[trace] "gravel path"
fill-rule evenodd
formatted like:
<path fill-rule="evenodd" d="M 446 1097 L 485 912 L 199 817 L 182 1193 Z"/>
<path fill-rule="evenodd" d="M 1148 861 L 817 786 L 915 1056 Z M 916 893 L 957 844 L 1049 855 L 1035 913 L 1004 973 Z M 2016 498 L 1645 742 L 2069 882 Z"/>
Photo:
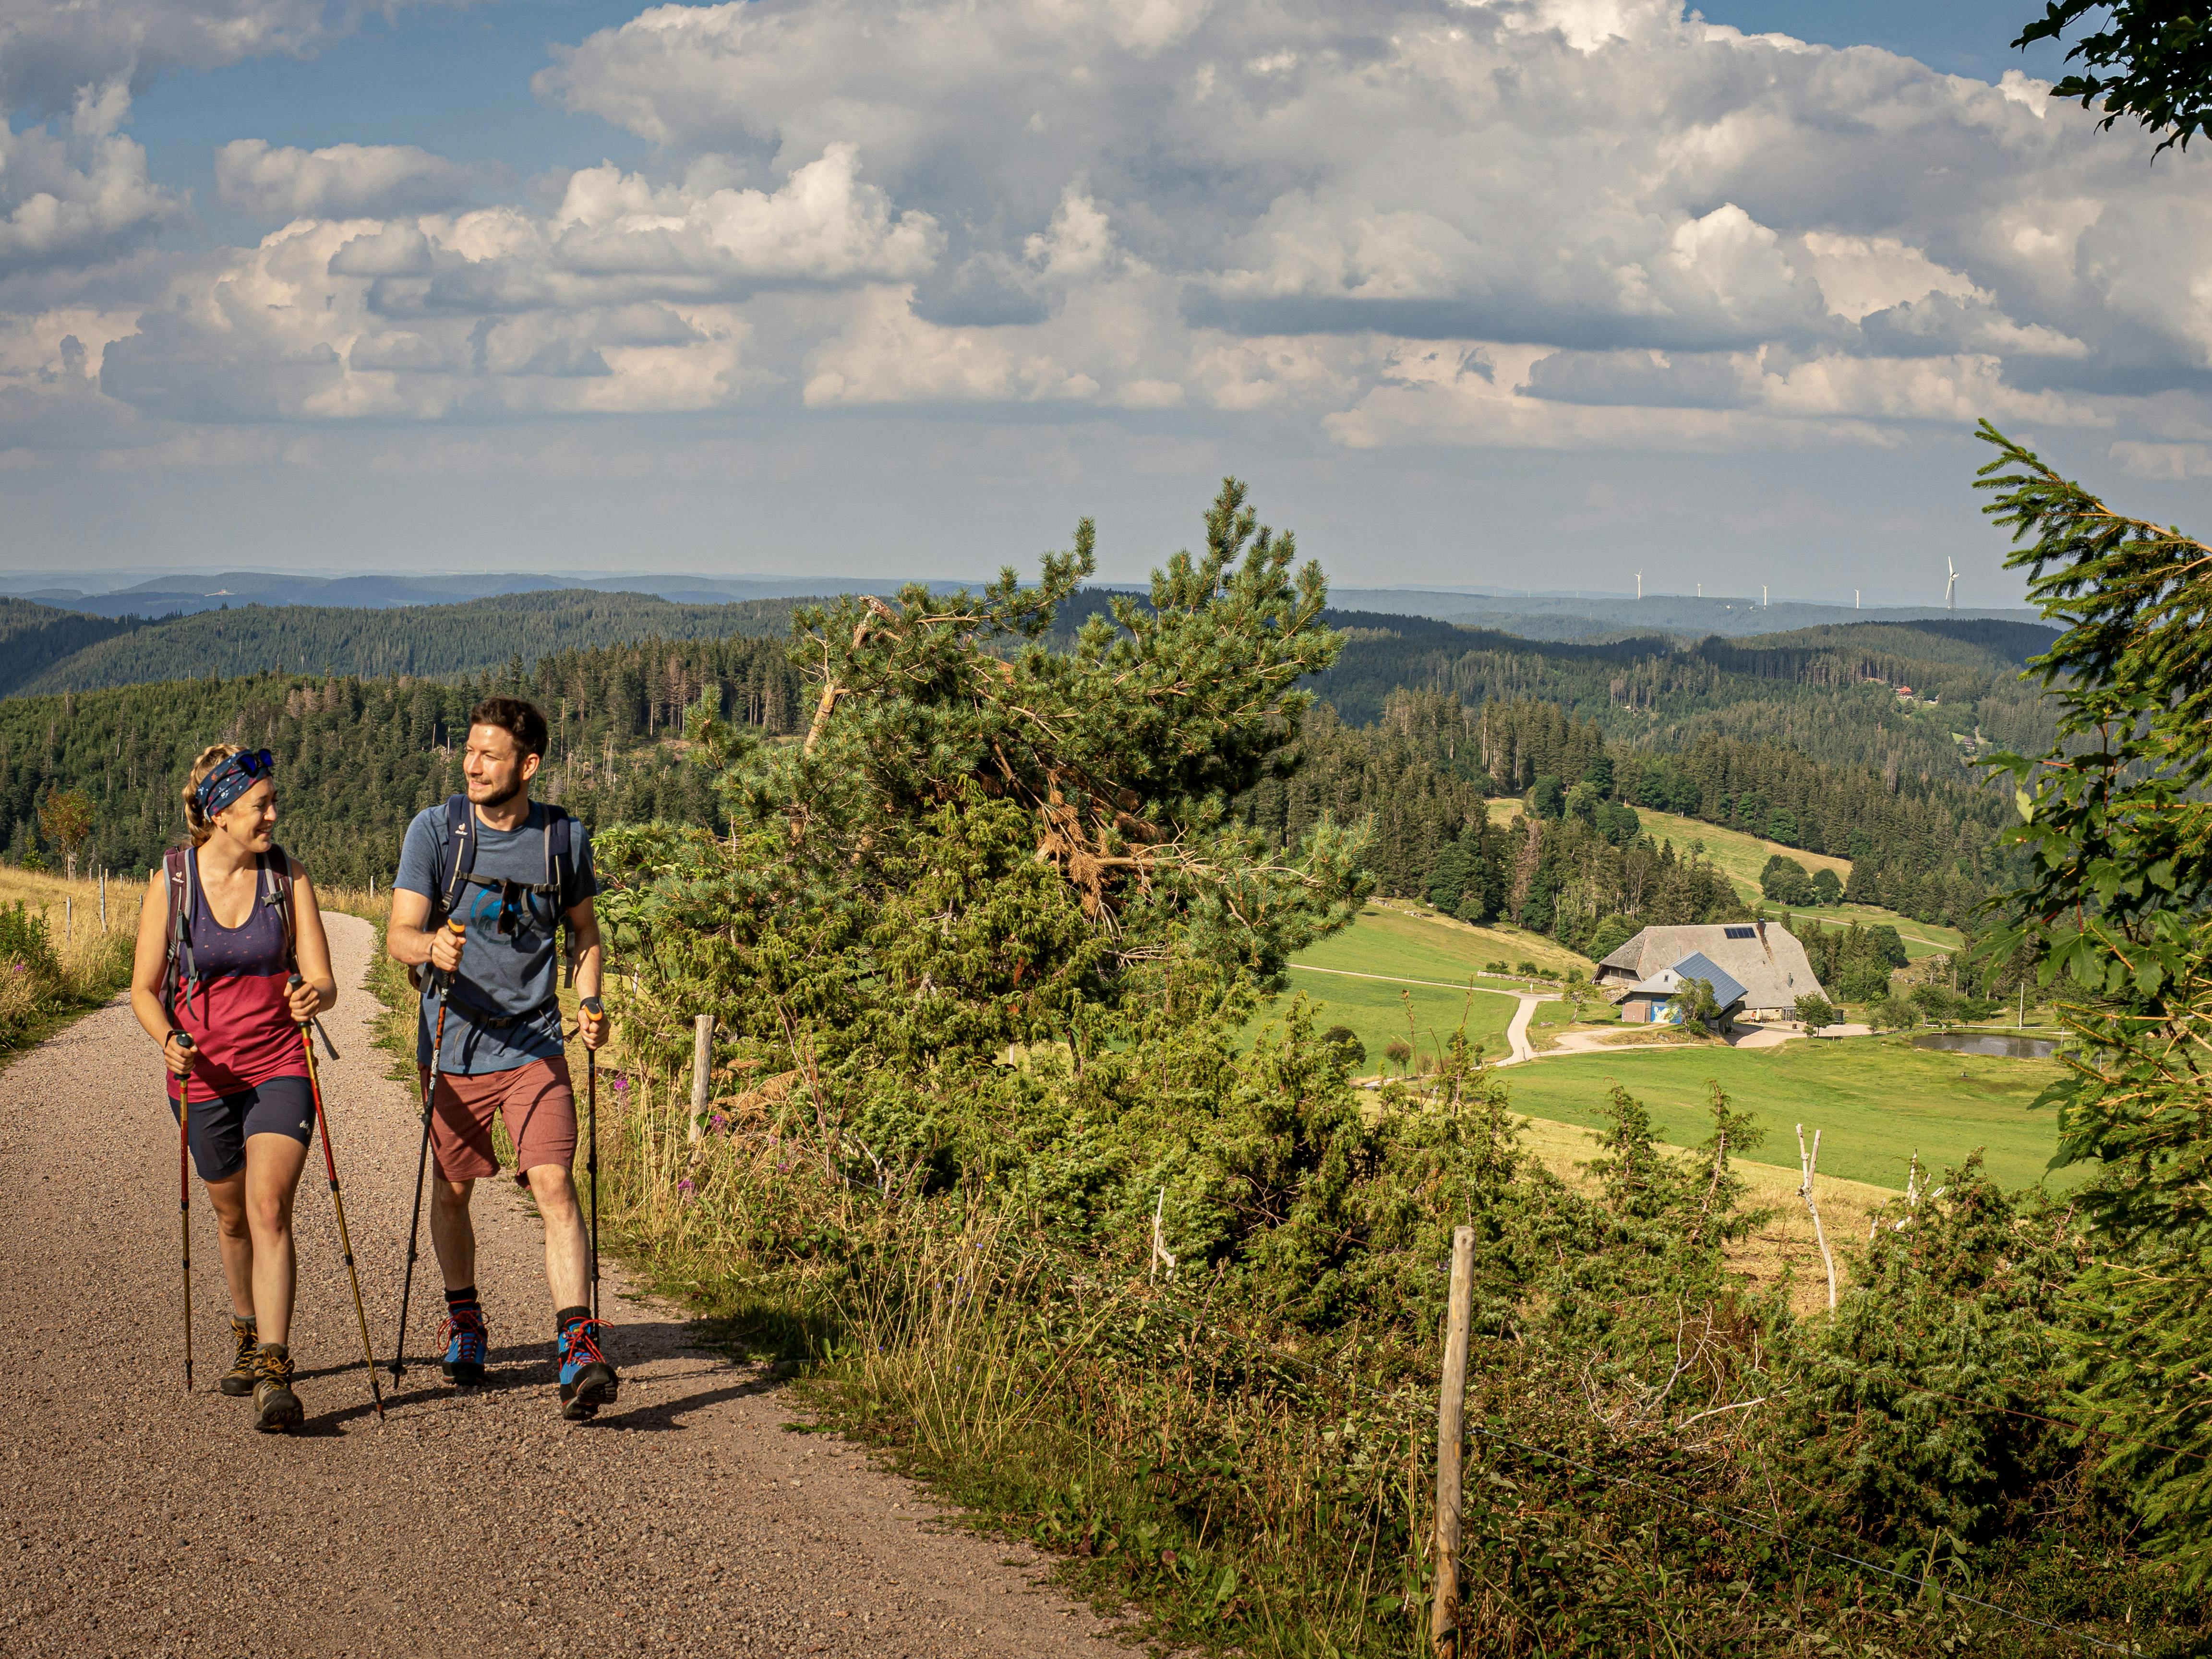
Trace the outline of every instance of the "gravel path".
<path fill-rule="evenodd" d="M 940 1527 L 925 1498 L 838 1440 L 783 1432 L 791 1417 L 763 1374 L 689 1346 L 681 1312 L 623 1290 L 610 1262 L 603 1290 L 623 1398 L 592 1425 L 570 1425 L 558 1417 L 539 1227 L 511 1182 L 484 1182 L 476 1205 L 495 1386 L 463 1396 L 444 1387 L 434 1364 L 410 1368 L 382 1426 L 373 1415 L 317 1150 L 298 1200 L 301 1288 L 292 1342 L 307 1421 L 289 1437 L 252 1432 L 247 1404 L 213 1391 L 227 1360 L 228 1314 L 209 1206 L 196 1190 L 192 1207 L 197 1392 L 181 1391 L 175 1128 L 160 1094 L 158 1054 L 121 1001 L 87 1017 L 0 1074 L 0 1277 L 11 1324 L 3 1362 L 13 1405 L 0 1429 L 0 1649 L 14 1659 L 173 1655 L 430 1659 L 434 1656 L 836 1654 L 1127 1656 L 1091 1614 L 1033 1585 L 1039 1563 L 1018 1551 Z M 374 999 L 356 988 L 326 1021 L 344 1059 L 322 1069 L 374 1343 L 388 1361 L 417 1140 L 414 1103 L 367 1039 Z M 340 985 L 359 988 L 374 942 L 368 923 L 326 915 Z M 410 1353 L 427 1354 L 441 1297 L 425 1232 Z"/>

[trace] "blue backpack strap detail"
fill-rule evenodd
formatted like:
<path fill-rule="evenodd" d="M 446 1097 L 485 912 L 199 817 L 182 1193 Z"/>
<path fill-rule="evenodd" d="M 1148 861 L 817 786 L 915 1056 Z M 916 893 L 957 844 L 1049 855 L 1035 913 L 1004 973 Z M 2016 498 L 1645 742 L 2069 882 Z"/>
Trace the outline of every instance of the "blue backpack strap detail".
<path fill-rule="evenodd" d="M 477 841 L 473 811 L 465 793 L 449 796 L 445 807 L 445 833 L 440 847 L 441 863 L 451 859 L 451 868 L 441 871 L 441 888 L 431 918 L 433 927 L 439 925 L 457 908 L 462 890 L 473 871 Z"/>

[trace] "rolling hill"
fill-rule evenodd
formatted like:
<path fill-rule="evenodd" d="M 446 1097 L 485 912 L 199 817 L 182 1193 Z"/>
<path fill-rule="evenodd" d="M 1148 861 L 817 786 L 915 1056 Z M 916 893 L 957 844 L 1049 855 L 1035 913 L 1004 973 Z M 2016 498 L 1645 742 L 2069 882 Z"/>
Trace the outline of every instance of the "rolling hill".
<path fill-rule="evenodd" d="M 370 678 L 402 674 L 434 678 L 482 671 L 520 659 L 525 665 L 559 651 L 643 641 L 781 635 L 798 600 L 779 599 L 687 606 L 646 594 L 568 588 L 489 597 L 459 604 L 386 608 L 248 605 L 144 621 L 79 617 L 12 599 L 0 607 L 0 695 L 36 696 L 219 675 L 226 678 L 266 672 Z"/>

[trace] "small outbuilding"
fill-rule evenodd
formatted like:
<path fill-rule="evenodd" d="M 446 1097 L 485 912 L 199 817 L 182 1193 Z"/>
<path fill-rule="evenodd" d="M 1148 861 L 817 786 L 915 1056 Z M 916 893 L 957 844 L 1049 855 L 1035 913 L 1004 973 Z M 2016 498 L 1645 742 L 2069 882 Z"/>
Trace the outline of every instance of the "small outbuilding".
<path fill-rule="evenodd" d="M 1701 979 L 1710 985 L 1721 1015 L 1720 1026 L 1724 1031 L 1743 1004 L 1745 988 L 1702 953 L 1693 953 L 1631 988 L 1618 1005 L 1624 1023 L 1680 1024 L 1680 1012 L 1675 1000 L 1686 981 Z"/>

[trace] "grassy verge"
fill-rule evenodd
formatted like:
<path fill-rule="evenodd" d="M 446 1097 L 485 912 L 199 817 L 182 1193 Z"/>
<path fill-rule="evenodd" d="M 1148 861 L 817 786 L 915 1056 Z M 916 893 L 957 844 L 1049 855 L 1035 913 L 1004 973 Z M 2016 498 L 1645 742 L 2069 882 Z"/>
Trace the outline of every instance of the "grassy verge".
<path fill-rule="evenodd" d="M 104 1005 L 128 985 L 141 896 L 135 884 L 108 883 L 103 928 L 100 884 L 0 866 L 0 1061 L 34 1045 L 82 1014 Z"/>

